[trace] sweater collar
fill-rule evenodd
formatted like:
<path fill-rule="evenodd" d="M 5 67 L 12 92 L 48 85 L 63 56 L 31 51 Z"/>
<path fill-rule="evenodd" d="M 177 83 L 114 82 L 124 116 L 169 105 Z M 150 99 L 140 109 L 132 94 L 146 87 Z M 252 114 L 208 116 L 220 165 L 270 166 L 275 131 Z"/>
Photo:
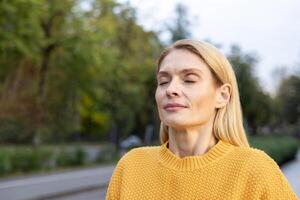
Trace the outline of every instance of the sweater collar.
<path fill-rule="evenodd" d="M 163 144 L 160 146 L 159 155 L 161 163 L 165 166 L 172 169 L 182 171 L 187 171 L 201 168 L 208 164 L 213 162 L 219 159 L 229 152 L 233 147 L 233 145 L 229 143 L 222 140 L 220 140 L 204 154 L 200 156 L 187 156 L 183 158 L 181 158 L 176 155 L 172 152 L 171 152 L 167 146 L 169 141 L 167 141 Z"/>

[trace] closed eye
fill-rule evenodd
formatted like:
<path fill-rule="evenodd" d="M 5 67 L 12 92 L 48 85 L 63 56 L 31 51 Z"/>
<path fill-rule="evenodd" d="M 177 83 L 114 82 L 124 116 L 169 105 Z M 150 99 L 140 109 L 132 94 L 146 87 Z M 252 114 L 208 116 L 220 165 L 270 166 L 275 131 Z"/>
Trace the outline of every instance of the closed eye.
<path fill-rule="evenodd" d="M 191 84 L 196 82 L 197 81 L 186 80 L 183 82 Z M 159 85 L 164 85 L 168 83 L 169 82 L 161 82 L 163 83 L 159 83 Z"/>
<path fill-rule="evenodd" d="M 197 81 L 193 81 L 187 80 L 184 82 L 189 83 L 195 83 Z"/>
<path fill-rule="evenodd" d="M 159 85 L 163 85 L 169 82 L 161 82 L 163 83 L 159 83 Z"/>

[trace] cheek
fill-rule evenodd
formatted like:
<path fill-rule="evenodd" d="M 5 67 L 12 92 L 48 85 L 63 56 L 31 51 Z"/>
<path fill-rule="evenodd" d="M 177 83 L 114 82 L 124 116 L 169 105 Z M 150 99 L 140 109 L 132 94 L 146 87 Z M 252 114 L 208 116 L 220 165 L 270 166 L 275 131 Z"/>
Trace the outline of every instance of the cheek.
<path fill-rule="evenodd" d="M 155 96 L 156 104 L 159 117 L 162 121 L 163 118 L 162 113 L 162 108 L 161 110 L 162 105 L 160 104 L 162 104 L 163 94 L 162 96 L 162 91 L 160 89 L 156 89 Z"/>
<path fill-rule="evenodd" d="M 207 92 L 203 93 L 194 93 L 194 94 L 191 98 L 196 112 L 199 111 L 205 111 L 210 112 L 214 110 L 215 106 L 215 94 L 212 92 Z"/>
<path fill-rule="evenodd" d="M 161 101 L 161 92 L 159 88 L 157 88 L 155 94 L 155 98 L 157 105 L 160 105 Z"/>

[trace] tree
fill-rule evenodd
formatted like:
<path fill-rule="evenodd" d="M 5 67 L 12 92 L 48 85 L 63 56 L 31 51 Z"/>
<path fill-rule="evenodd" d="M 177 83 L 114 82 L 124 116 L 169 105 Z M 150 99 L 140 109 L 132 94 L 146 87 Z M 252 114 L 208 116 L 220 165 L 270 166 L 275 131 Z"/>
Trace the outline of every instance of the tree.
<path fill-rule="evenodd" d="M 149 90 L 152 90 L 152 85 L 148 85 L 149 78 L 155 83 L 155 73 L 154 62 L 160 47 L 160 43 L 156 35 L 152 32 L 145 32 L 141 26 L 137 25 L 134 10 L 127 6 L 112 3 L 112 1 L 96 1 L 92 11 L 95 18 L 91 18 L 91 23 L 93 23 L 95 32 L 101 33 L 105 39 L 102 43 L 106 46 L 109 45 L 111 51 L 110 52 L 105 49 L 100 50 L 98 56 L 106 62 L 98 68 L 96 75 L 98 76 L 97 83 L 102 88 L 96 87 L 93 90 L 97 89 L 101 95 L 91 95 L 95 102 L 98 102 L 99 110 L 105 111 L 110 114 L 109 119 L 111 126 L 111 136 L 118 147 L 120 137 L 125 137 L 134 131 L 135 134 L 142 135 L 142 130 L 148 122 L 150 117 L 148 113 L 149 107 L 153 104 L 149 100 Z M 96 94 L 92 90 L 89 94 Z M 114 10 L 120 11 L 115 14 Z M 105 11 L 100 10 L 105 8 Z M 105 32 L 107 29 L 108 33 Z"/>
<path fill-rule="evenodd" d="M 189 38 L 191 35 L 189 28 L 190 23 L 189 21 L 187 12 L 188 12 L 187 8 L 184 4 L 178 3 L 175 9 L 176 17 L 174 21 L 174 24 L 170 25 L 169 26 L 169 30 L 171 34 L 171 43 L 172 43 L 178 40 L 183 39 Z"/>
<path fill-rule="evenodd" d="M 244 117 L 251 129 L 250 132 L 256 136 L 258 128 L 269 124 L 274 122 L 274 112 L 273 101 L 269 94 L 263 91 L 259 84 L 258 80 L 254 75 L 254 68 L 257 62 L 256 56 L 252 54 L 244 54 L 238 46 L 233 45 L 229 54 L 228 57 L 234 69 L 237 79 L 239 89 L 240 99 L 242 107 Z"/>
<path fill-rule="evenodd" d="M 300 93 L 299 95 L 300 87 L 300 77 L 296 75 L 291 75 L 284 78 L 280 84 L 277 97 L 280 103 L 280 116 L 281 122 L 293 125 L 300 123 Z"/>
<path fill-rule="evenodd" d="M 2 1 L 0 5 L 0 26 L 2 31 L 0 33 L 0 63 L 1 67 L 0 76 L 1 93 L 0 110 L 1 125 L 7 134 L 7 138 L 18 140 L 19 137 L 23 139 L 29 138 L 33 130 L 33 128 L 26 126 L 30 123 L 34 121 L 37 112 L 34 108 L 36 104 L 34 96 L 34 92 L 36 77 L 37 66 L 40 62 L 39 52 L 42 47 L 43 33 L 40 27 L 39 17 L 41 13 L 39 9 L 40 4 L 36 1 L 14 1 Z M 18 132 L 23 132 L 21 137 Z M 9 132 L 16 133 L 10 135 Z"/>
<path fill-rule="evenodd" d="M 155 81 L 155 60 L 161 47 L 160 42 L 155 33 L 143 29 L 136 21 L 134 8 L 120 4 L 113 0 L 96 0 L 90 1 L 91 8 L 86 10 L 80 5 L 81 1 L 69 0 L 63 4 L 57 0 L 50 1 L 46 0 L 38 1 L 34 0 L 24 1 L 11 0 L 0 4 L 0 26 L 4 31 L 0 31 L 0 65 L 0 92 L 1 96 L 0 107 L 0 139 L 13 142 L 45 142 L 70 140 L 74 137 L 92 141 L 100 139 L 105 139 L 109 130 L 113 130 L 119 138 L 126 136 L 134 131 L 141 135 L 142 130 L 152 117 L 148 114 L 153 110 L 152 92 Z"/>

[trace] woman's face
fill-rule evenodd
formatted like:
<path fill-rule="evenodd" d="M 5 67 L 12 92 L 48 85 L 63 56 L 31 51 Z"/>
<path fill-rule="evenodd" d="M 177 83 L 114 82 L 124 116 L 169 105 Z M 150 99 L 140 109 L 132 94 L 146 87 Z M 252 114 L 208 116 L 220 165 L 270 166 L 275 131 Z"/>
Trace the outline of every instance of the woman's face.
<path fill-rule="evenodd" d="M 216 94 L 217 88 L 213 76 L 206 63 L 198 56 L 184 49 L 171 50 L 171 51 L 163 60 L 160 66 L 160 70 L 157 74 L 157 87 L 155 96 L 158 110 L 161 121 L 166 125 L 179 129 L 202 125 L 214 118 L 216 106 Z M 179 106 L 173 105 L 171 104 L 179 104 Z"/>

